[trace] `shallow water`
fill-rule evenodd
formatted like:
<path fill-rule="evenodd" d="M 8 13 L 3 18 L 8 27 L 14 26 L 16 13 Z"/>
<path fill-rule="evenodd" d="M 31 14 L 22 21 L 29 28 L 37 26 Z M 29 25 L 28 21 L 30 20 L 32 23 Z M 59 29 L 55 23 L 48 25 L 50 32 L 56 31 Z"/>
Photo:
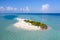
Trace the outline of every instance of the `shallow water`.
<path fill-rule="evenodd" d="M 0 40 L 60 40 L 60 15 L 40 15 L 42 14 L 38 15 L 34 15 L 30 14 L 32 15 L 28 15 L 14 14 L 0 14 Z M 31 31 L 20 29 L 18 29 L 14 27 L 13 28 L 13 24 L 17 22 L 18 21 L 14 19 L 17 18 L 31 19 L 32 20 L 41 22 L 46 24 L 50 27 L 52 28 L 50 30 L 42 31 Z M 7 15 L 13 15 L 18 16 L 16 17 L 11 16 L 13 17 L 13 19 L 9 18 L 11 19 L 3 17 Z"/>

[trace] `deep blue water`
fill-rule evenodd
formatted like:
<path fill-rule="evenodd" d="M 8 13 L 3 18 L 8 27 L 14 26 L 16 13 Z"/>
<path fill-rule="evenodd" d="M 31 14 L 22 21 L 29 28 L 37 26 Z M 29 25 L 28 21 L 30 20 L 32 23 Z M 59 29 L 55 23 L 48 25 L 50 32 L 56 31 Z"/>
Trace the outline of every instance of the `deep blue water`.
<path fill-rule="evenodd" d="M 56 14 L 58 13 L 54 14 L 50 13 L 52 14 L 36 14 L 38 13 L 30 14 L 32 13 L 28 14 L 24 14 L 20 13 L 22 14 L 16 13 L 5 13 L 7 14 L 3 13 L 3 15 L 1 12 L 0 17 L 0 40 L 60 40 L 60 14 Z M 13 27 L 13 24 L 17 22 L 18 21 L 14 19 L 17 18 L 21 18 L 28 19 L 41 22 L 46 24 L 50 27 L 52 28 L 50 30 L 42 31 L 31 31 L 20 29 L 16 29 L 18 28 Z"/>

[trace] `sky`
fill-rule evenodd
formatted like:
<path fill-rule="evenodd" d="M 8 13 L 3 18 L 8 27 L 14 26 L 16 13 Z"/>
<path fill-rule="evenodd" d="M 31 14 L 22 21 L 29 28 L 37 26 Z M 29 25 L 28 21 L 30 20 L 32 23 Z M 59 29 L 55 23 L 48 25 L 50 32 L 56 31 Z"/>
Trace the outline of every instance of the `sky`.
<path fill-rule="evenodd" d="M 60 0 L 0 0 L 0 13 L 60 13 Z"/>

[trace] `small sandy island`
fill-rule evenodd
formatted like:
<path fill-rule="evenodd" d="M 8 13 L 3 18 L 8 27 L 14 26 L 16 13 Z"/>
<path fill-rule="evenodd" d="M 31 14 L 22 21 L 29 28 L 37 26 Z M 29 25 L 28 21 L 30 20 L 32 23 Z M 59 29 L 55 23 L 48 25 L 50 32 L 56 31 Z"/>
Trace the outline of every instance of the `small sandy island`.
<path fill-rule="evenodd" d="M 23 21 L 27 19 L 16 18 L 16 20 L 18 20 L 18 22 L 16 22 L 13 26 L 17 28 L 20 28 L 26 30 L 42 30 L 40 27 L 33 25 L 30 23 Z"/>

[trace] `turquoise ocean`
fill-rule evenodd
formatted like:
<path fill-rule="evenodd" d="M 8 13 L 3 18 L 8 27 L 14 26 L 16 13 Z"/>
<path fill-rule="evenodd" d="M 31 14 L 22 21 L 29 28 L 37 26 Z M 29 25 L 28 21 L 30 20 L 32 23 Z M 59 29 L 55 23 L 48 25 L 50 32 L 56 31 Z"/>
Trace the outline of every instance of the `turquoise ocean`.
<path fill-rule="evenodd" d="M 33 13 L 28 14 L 30 13 L 25 14 L 21 13 L 22 14 L 18 13 L 1 13 L 0 16 L 0 40 L 60 40 L 60 14 L 41 14 L 37 13 L 31 14 Z M 14 24 L 18 21 L 14 19 L 16 18 L 21 18 L 28 19 L 40 22 L 44 23 L 50 27 L 51 29 L 43 31 L 38 30 L 40 31 L 31 31 L 20 29 L 13 27 L 13 23 Z"/>

